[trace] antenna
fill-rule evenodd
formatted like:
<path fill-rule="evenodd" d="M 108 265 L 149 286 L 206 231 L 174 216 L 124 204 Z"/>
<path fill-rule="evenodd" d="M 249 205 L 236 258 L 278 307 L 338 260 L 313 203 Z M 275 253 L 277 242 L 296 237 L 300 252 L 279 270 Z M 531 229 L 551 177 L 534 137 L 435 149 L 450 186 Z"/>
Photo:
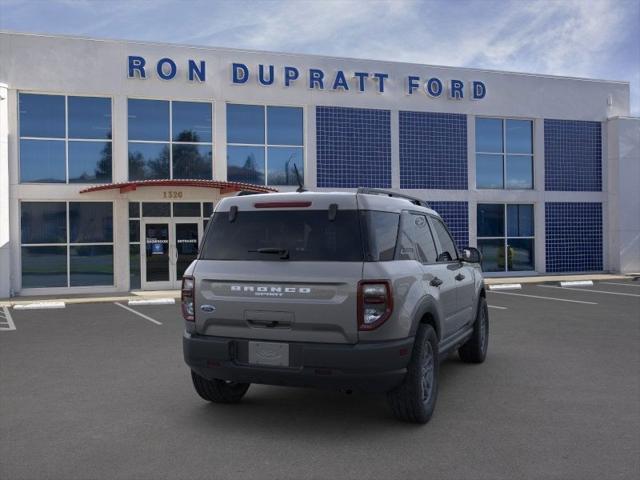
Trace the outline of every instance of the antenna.
<path fill-rule="evenodd" d="M 304 186 L 303 182 L 296 164 L 294 163 L 293 167 L 299 187 L 296 190 L 297 193 L 301 193 L 307 191 Z"/>

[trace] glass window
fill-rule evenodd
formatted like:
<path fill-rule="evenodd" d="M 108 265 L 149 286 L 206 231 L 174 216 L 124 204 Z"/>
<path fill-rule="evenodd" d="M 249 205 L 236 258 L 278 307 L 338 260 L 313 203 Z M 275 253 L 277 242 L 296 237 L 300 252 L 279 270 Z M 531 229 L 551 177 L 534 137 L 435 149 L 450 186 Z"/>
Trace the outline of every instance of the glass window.
<path fill-rule="evenodd" d="M 169 132 L 169 102 L 157 100 L 128 99 L 128 136 L 129 140 L 169 141 L 170 137 Z"/>
<path fill-rule="evenodd" d="M 212 169 L 212 149 L 211 145 L 188 144 L 172 144 L 173 178 L 178 179 L 211 179 L 213 174 Z"/>
<path fill-rule="evenodd" d="M 503 127 L 501 119 L 485 118 L 476 118 L 476 152 L 491 153 L 503 153 Z"/>
<path fill-rule="evenodd" d="M 434 235 L 438 238 L 440 245 L 440 249 L 437 260 L 445 262 L 450 261 L 457 260 L 458 256 L 454 241 L 442 221 L 436 218 L 431 218 Z"/>
<path fill-rule="evenodd" d="M 476 182 L 477 188 L 490 189 L 500 189 L 504 188 L 503 173 L 503 159 L 502 155 L 478 154 L 476 158 Z"/>
<path fill-rule="evenodd" d="M 396 213 L 376 211 L 361 211 L 361 215 L 363 231 L 363 236 L 367 242 L 367 261 L 389 261 L 394 259 L 395 249 L 398 232 L 398 227 L 400 215 Z"/>
<path fill-rule="evenodd" d="M 263 147 L 235 146 L 228 146 L 227 151 L 227 177 L 229 181 L 258 184 L 264 184 L 265 156 L 265 151 Z"/>
<path fill-rule="evenodd" d="M 265 115 L 263 106 L 253 105 L 227 104 L 227 142 L 241 144 L 265 144 Z"/>
<path fill-rule="evenodd" d="M 68 99 L 68 118 L 69 138 L 88 139 L 112 139 L 111 126 L 111 99 L 99 97 L 78 97 L 70 96 Z"/>
<path fill-rule="evenodd" d="M 67 242 L 66 223 L 66 206 L 65 202 L 21 202 L 21 240 L 22 244 L 65 243 Z"/>
<path fill-rule="evenodd" d="M 69 202 L 69 215 L 70 243 L 113 242 L 113 207 L 111 202 Z"/>
<path fill-rule="evenodd" d="M 70 286 L 113 285 L 113 245 L 91 245 L 89 246 L 70 246 Z"/>
<path fill-rule="evenodd" d="M 141 143 L 129 142 L 129 151 L 128 155 L 129 167 L 129 179 L 134 180 L 157 179 L 164 179 L 169 178 L 169 171 L 170 155 L 169 144 L 165 143 Z"/>
<path fill-rule="evenodd" d="M 60 138 L 65 138 L 65 96 L 53 95 L 29 94 L 19 93 L 20 137 Z"/>
<path fill-rule="evenodd" d="M 534 254 L 534 214 L 533 205 L 527 204 L 478 204 L 477 211 L 477 217 L 478 247 L 483 256 L 482 264 L 483 270 L 490 272 L 511 271 L 531 271 L 535 269 Z"/>
<path fill-rule="evenodd" d="M 289 107 L 269 106 L 267 109 L 267 131 L 268 139 L 267 143 L 271 145 L 303 145 L 303 109 L 298 107 Z"/>
<path fill-rule="evenodd" d="M 110 183 L 112 179 L 112 142 L 105 142 L 69 141 L 68 146 L 68 157 L 69 183 Z"/>
<path fill-rule="evenodd" d="M 504 204 L 477 204 L 477 237 L 504 237 Z"/>
<path fill-rule="evenodd" d="M 213 212 L 213 203 L 211 202 L 204 202 L 203 205 L 203 217 L 207 218 L 211 216 Z"/>
<path fill-rule="evenodd" d="M 167 202 L 146 202 L 142 204 L 142 213 L 143 217 L 171 217 L 171 204 Z"/>
<path fill-rule="evenodd" d="M 67 246 L 42 246 L 34 247 L 30 246 L 21 248 L 22 278 L 22 288 L 63 287 L 67 286 Z"/>
<path fill-rule="evenodd" d="M 330 221 L 326 210 L 250 211 L 240 212 L 234 222 L 229 222 L 228 212 L 215 213 L 203 244 L 202 258 L 210 260 L 243 260 L 286 261 L 344 261 L 363 262 L 363 251 L 357 210 L 339 210 L 334 220 Z M 258 249 L 282 249 L 284 254 L 262 253 Z M 286 253 L 288 258 L 281 258 Z"/>
<path fill-rule="evenodd" d="M 129 217 L 132 218 L 139 218 L 140 216 L 140 206 L 139 202 L 129 202 Z"/>
<path fill-rule="evenodd" d="M 66 179 L 65 154 L 65 142 L 54 140 L 30 140 L 20 139 L 20 179 L 21 183 L 64 183 Z"/>
<path fill-rule="evenodd" d="M 172 139 L 176 142 L 212 142 L 212 108 L 210 103 L 192 102 L 179 102 L 177 101 L 172 103 Z"/>
<path fill-rule="evenodd" d="M 304 181 L 303 149 L 300 147 L 268 147 L 268 184 L 273 185 L 298 185 L 297 177 L 295 172 L 294 165 L 296 166 L 301 180 Z"/>
<path fill-rule="evenodd" d="M 480 189 L 533 189 L 533 122 L 529 120 L 523 120 L 487 118 L 476 118 L 476 187 Z"/>
<path fill-rule="evenodd" d="M 140 244 L 130 244 L 129 252 L 130 272 L 130 289 L 141 289 L 140 259 Z"/>
<path fill-rule="evenodd" d="M 140 221 L 138 220 L 129 220 L 129 241 L 132 242 L 140 242 Z"/>
<path fill-rule="evenodd" d="M 533 154 L 532 141 L 532 122 L 528 120 L 516 120 L 508 119 L 506 122 L 506 153 L 529 154 Z"/>
<path fill-rule="evenodd" d="M 201 208 L 200 203 L 182 202 L 173 203 L 173 217 L 201 217 Z"/>

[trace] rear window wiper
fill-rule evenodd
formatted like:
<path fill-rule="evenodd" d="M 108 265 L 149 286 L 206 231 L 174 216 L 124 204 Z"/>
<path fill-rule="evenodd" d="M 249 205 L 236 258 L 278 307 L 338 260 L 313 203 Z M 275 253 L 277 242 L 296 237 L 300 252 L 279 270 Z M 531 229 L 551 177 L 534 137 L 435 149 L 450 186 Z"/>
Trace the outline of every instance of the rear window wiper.
<path fill-rule="evenodd" d="M 264 248 L 260 248 L 252 250 L 248 250 L 248 252 L 252 253 L 275 254 L 279 254 L 281 259 L 289 259 L 289 253 L 288 249 L 279 248 L 275 247 L 268 247 Z"/>

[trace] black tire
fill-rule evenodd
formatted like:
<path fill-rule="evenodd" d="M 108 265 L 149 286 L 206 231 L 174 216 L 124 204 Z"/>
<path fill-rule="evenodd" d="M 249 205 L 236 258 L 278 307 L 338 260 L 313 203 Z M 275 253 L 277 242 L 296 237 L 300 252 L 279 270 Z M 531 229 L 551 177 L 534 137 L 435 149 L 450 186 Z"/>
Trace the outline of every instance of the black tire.
<path fill-rule="evenodd" d="M 423 324 L 418 329 L 412 355 L 405 378 L 400 386 L 387 393 L 388 402 L 395 417 L 403 421 L 423 424 L 429 421 L 434 411 L 436 403 L 438 390 L 439 363 L 438 358 L 438 338 L 432 326 Z"/>
<path fill-rule="evenodd" d="M 216 403 L 238 403 L 246 393 L 250 385 L 249 383 L 237 383 L 216 379 L 210 380 L 206 379 L 191 371 L 191 375 L 194 387 L 199 396 L 205 400 Z"/>
<path fill-rule="evenodd" d="M 487 302 L 485 298 L 481 297 L 480 299 L 472 336 L 458 349 L 458 353 L 462 361 L 469 363 L 481 363 L 485 361 L 487 353 L 489 334 L 489 319 Z"/>

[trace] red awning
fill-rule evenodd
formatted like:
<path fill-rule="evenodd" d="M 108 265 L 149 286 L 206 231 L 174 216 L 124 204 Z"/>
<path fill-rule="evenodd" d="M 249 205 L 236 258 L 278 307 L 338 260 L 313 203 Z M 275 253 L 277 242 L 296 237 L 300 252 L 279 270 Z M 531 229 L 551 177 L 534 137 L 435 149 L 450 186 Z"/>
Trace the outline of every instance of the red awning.
<path fill-rule="evenodd" d="M 212 180 L 193 179 L 171 180 L 168 179 L 164 180 L 145 180 L 105 184 L 88 187 L 80 191 L 80 193 L 86 193 L 116 189 L 119 189 L 120 193 L 124 193 L 136 190 L 143 187 L 188 187 L 211 188 L 219 189 L 221 194 L 244 191 L 255 193 L 267 193 L 276 192 L 276 189 L 269 187 L 237 182 L 228 182 Z"/>

